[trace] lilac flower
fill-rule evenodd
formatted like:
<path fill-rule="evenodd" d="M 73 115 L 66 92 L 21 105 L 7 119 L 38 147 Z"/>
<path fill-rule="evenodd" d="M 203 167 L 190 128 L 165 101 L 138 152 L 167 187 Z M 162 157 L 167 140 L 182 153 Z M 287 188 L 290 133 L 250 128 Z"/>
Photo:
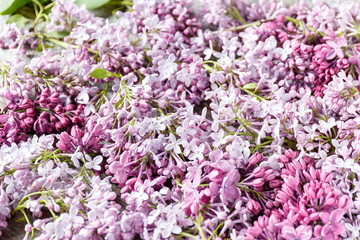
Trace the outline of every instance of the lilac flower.
<path fill-rule="evenodd" d="M 164 124 L 163 125 L 163 120 L 161 119 L 153 119 L 152 118 L 151 123 L 149 127 L 150 130 L 160 131 L 164 131 L 166 128 Z"/>
<path fill-rule="evenodd" d="M 175 136 L 171 133 L 169 137 L 169 138 L 171 142 L 171 143 L 166 145 L 165 148 L 166 152 L 167 151 L 173 150 L 175 153 L 180 154 L 181 152 L 180 146 L 179 146 L 181 142 L 181 140 L 177 140 Z"/>
<path fill-rule="evenodd" d="M 328 212 L 323 212 L 319 215 L 322 221 L 325 225 L 324 226 L 324 231 L 327 232 L 325 233 L 332 232 L 337 235 L 340 235 L 344 233 L 346 229 L 345 228 L 343 224 L 344 223 L 339 222 L 342 220 L 344 214 L 343 210 L 340 209 L 336 209 L 329 214 Z"/>
<path fill-rule="evenodd" d="M 182 70 L 178 72 L 176 76 L 177 80 L 179 80 L 181 82 L 185 83 L 186 86 L 189 87 L 191 83 L 192 79 L 196 78 L 195 77 L 195 75 L 190 73 L 188 69 L 189 68 L 183 68 Z"/>
<path fill-rule="evenodd" d="M 181 229 L 180 227 L 176 225 L 176 222 L 174 217 L 171 218 L 166 220 L 162 220 L 156 223 L 157 228 L 156 229 L 155 235 L 155 239 L 158 239 L 157 234 L 161 234 L 161 237 L 167 239 L 165 238 L 169 238 L 171 235 L 172 234 L 180 234 L 182 230 Z"/>
<path fill-rule="evenodd" d="M 205 150 L 205 144 L 201 143 L 198 147 L 197 145 L 192 145 L 191 148 L 192 153 L 189 155 L 189 159 L 193 160 L 197 159 L 201 161 L 202 160 L 204 159 L 203 151 Z"/>
<path fill-rule="evenodd" d="M 360 4 L 331 5 L 324 2 L 314 2 L 312 8 L 300 2 L 289 6 L 277 1 L 262 1 L 253 4 L 247 1 L 198 0 L 196 10 L 191 0 L 162 1 L 148 0 L 131 1 L 131 6 L 123 5 L 116 13 L 117 18 L 97 18 L 84 7 L 78 7 L 74 1 L 56 0 L 35 9 L 41 15 L 34 27 L 6 23 L 9 17 L 0 18 L 0 49 L 11 52 L 12 58 L 1 53 L 0 111 L 0 229 L 6 231 L 7 219 L 13 211 L 33 215 L 25 229 L 27 238 L 32 229 L 40 230 L 38 239 L 163 239 L 184 237 L 201 239 L 209 237 L 243 239 L 324 239 L 355 238 L 360 221 L 358 217 L 360 206 L 360 160 L 359 72 L 360 45 L 356 43 Z M 46 212 L 52 213 L 50 218 L 42 215 Z"/>
<path fill-rule="evenodd" d="M 282 47 L 281 55 L 280 59 L 283 61 L 285 61 L 288 57 L 288 56 L 292 54 L 293 50 L 290 45 L 290 41 L 288 40 L 286 40 L 283 44 L 283 49 Z"/>
<path fill-rule="evenodd" d="M 149 195 L 145 192 L 144 191 L 144 185 L 141 186 L 141 187 L 136 190 L 138 191 L 133 194 L 132 193 L 132 197 L 136 199 L 136 206 L 139 208 L 143 201 L 144 201 L 149 199 Z"/>
<path fill-rule="evenodd" d="M 174 74 L 177 69 L 177 64 L 175 63 L 175 59 L 176 59 L 174 54 L 171 54 L 168 58 L 163 60 L 159 61 L 159 67 L 158 69 L 160 74 L 160 78 L 161 80 L 168 79 Z"/>
<path fill-rule="evenodd" d="M 327 53 L 326 58 L 328 59 L 332 59 L 336 56 L 340 57 L 338 58 L 343 58 L 344 56 L 344 54 L 342 48 L 346 44 L 346 40 L 344 38 L 340 38 L 335 41 L 337 42 L 333 41 L 328 41 L 327 44 L 333 49 Z"/>
<path fill-rule="evenodd" d="M 60 218 L 59 218 L 54 221 L 56 222 L 51 222 L 47 223 L 45 227 L 44 228 L 45 230 L 50 232 L 54 232 L 56 237 L 60 239 L 64 237 L 67 226 L 66 222 L 64 221 Z"/>
<path fill-rule="evenodd" d="M 71 224 L 75 223 L 80 224 L 84 223 L 84 221 L 83 217 L 79 216 L 78 215 L 78 211 L 80 211 L 76 208 L 77 207 L 71 206 L 69 210 L 69 213 L 64 213 L 59 217 L 65 222 L 67 222 L 67 224 Z M 72 225 L 67 225 L 70 226 Z"/>
<path fill-rule="evenodd" d="M 282 236 L 284 239 L 291 240 L 289 239 L 296 240 L 310 240 L 312 235 L 311 227 L 309 226 L 300 225 L 295 229 L 294 227 L 290 226 L 284 226 L 282 229 Z"/>
<path fill-rule="evenodd" d="M 101 164 L 103 160 L 103 157 L 99 155 L 92 159 L 89 155 L 85 155 L 85 159 L 88 161 L 85 163 L 85 167 L 88 169 L 93 169 L 97 171 L 100 171 L 101 169 L 100 163 Z"/>
<path fill-rule="evenodd" d="M 330 129 L 336 125 L 336 122 L 334 118 L 331 118 L 329 119 L 325 122 L 324 120 L 320 120 L 319 122 L 321 129 L 319 130 L 323 133 L 327 133 L 326 132 L 330 131 Z"/>
<path fill-rule="evenodd" d="M 210 39 L 209 44 L 209 46 L 210 48 L 205 49 L 204 52 L 205 55 L 204 60 L 206 60 L 210 59 L 214 52 L 213 47 L 212 41 Z"/>

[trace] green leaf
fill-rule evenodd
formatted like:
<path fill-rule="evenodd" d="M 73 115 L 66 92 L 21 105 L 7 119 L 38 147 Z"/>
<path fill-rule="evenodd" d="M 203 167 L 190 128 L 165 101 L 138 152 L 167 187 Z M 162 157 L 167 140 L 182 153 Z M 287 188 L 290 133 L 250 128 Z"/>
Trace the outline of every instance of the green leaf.
<path fill-rule="evenodd" d="M 36 49 L 37 52 L 41 52 L 44 50 L 43 46 L 44 47 L 42 43 L 41 45 L 40 43 Z M 45 45 L 45 49 L 46 49 L 49 48 L 53 47 L 47 44 L 44 44 Z"/>
<path fill-rule="evenodd" d="M 99 79 L 103 79 L 107 77 L 117 77 L 118 75 L 109 71 L 102 69 L 95 69 L 94 71 L 90 73 L 90 77 L 91 77 Z"/>
<path fill-rule="evenodd" d="M 69 35 L 69 32 L 65 30 L 61 32 L 57 31 L 49 32 L 48 35 L 55 38 L 62 39 Z"/>
<path fill-rule="evenodd" d="M 244 89 L 252 90 L 255 90 L 257 88 L 257 84 L 255 83 L 249 83 L 243 86 Z"/>
<path fill-rule="evenodd" d="M 16 10 L 30 2 L 32 0 L 0 0 L 0 15 L 6 15 L 14 13 Z"/>
<path fill-rule="evenodd" d="M 7 19 L 7 23 L 16 23 L 20 28 L 24 26 L 27 22 L 31 21 L 31 20 L 25 17 L 20 14 L 16 14 L 11 16 Z"/>
<path fill-rule="evenodd" d="M 75 3 L 80 6 L 84 4 L 86 5 L 87 9 L 95 9 L 100 7 L 108 3 L 111 0 L 76 0 L 76 2 Z"/>

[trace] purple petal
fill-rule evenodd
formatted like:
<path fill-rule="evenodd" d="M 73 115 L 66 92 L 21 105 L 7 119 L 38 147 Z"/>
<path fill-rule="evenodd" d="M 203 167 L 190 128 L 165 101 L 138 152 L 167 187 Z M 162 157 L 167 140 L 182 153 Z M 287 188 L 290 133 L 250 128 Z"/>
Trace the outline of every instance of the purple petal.
<path fill-rule="evenodd" d="M 332 211 L 330 217 L 331 220 L 329 220 L 335 223 L 340 222 L 340 221 L 342 218 L 344 214 L 343 210 L 339 209 L 335 209 L 337 210 Z"/>
<path fill-rule="evenodd" d="M 334 51 L 333 49 L 329 51 L 326 56 L 326 59 L 333 59 L 336 55 L 335 49 Z"/>
<path fill-rule="evenodd" d="M 327 212 L 321 212 L 319 215 L 323 223 L 325 223 L 325 224 L 329 222 L 330 218 L 330 214 Z"/>
<path fill-rule="evenodd" d="M 346 230 L 343 224 L 338 222 L 336 223 L 332 223 L 332 229 L 334 234 L 339 235 L 343 234 Z"/>

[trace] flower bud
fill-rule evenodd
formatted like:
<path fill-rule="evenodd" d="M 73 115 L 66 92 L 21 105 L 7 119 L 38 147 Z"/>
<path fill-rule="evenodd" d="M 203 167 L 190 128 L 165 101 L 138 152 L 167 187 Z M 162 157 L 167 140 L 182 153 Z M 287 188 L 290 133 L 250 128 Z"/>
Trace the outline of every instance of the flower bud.
<path fill-rule="evenodd" d="M 252 185 L 257 188 L 259 188 L 263 186 L 265 182 L 264 181 L 262 178 L 257 178 L 259 179 L 256 179 L 252 181 Z"/>
<path fill-rule="evenodd" d="M 265 169 L 263 167 L 259 166 L 257 167 L 253 170 L 253 171 L 252 175 L 257 178 L 261 178 L 264 177 L 265 173 Z"/>
<path fill-rule="evenodd" d="M 83 132 L 84 131 L 80 130 L 80 128 L 76 125 L 72 127 L 71 132 L 71 136 L 72 136 L 77 139 L 79 139 L 83 136 Z"/>
<path fill-rule="evenodd" d="M 256 201 L 252 200 L 254 199 L 249 199 L 249 200 L 246 205 L 247 209 L 255 214 L 258 214 L 259 213 L 261 209 L 261 205 Z"/>
<path fill-rule="evenodd" d="M 254 165 L 257 164 L 263 160 L 263 155 L 257 152 L 255 153 L 250 157 L 249 162 L 250 165 Z"/>

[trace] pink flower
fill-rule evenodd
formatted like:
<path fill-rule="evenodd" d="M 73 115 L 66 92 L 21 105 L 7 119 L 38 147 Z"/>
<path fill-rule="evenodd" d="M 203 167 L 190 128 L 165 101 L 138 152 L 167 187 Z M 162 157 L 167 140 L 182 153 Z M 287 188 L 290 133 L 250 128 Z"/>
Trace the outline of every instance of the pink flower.
<path fill-rule="evenodd" d="M 332 48 L 327 54 L 326 57 L 326 59 L 332 59 L 336 56 L 340 57 L 338 58 L 343 58 L 344 56 L 344 54 L 341 48 L 342 47 L 346 44 L 346 40 L 343 38 L 339 38 L 341 39 L 337 39 L 335 43 L 335 41 L 328 41 L 327 44 L 328 45 Z"/>
<path fill-rule="evenodd" d="M 310 240 L 312 235 L 312 231 L 311 226 L 307 226 L 301 225 L 295 229 L 291 226 L 284 226 L 282 230 L 282 237 L 287 240 Z"/>
<path fill-rule="evenodd" d="M 325 230 L 325 228 L 323 226 L 317 225 L 314 230 L 314 236 L 316 237 L 311 239 L 314 240 L 323 240 L 321 239 L 333 240 L 335 239 L 334 234 L 330 232 L 326 233 Z"/>
<path fill-rule="evenodd" d="M 240 179 L 240 175 L 237 170 L 231 170 L 224 179 L 222 185 L 222 187 L 221 194 L 223 202 L 227 202 L 228 199 L 230 199 L 234 200 L 240 197 L 240 193 L 239 189 L 235 186 L 233 184 L 238 182 Z"/>
<path fill-rule="evenodd" d="M 325 225 L 324 224 L 324 229 L 325 233 L 329 233 L 331 230 L 334 234 L 339 235 L 340 235 L 346 231 L 346 230 L 343 224 L 340 222 L 344 214 L 344 211 L 340 209 L 336 209 L 329 214 L 328 212 L 323 212 L 319 215 L 322 221 Z"/>

